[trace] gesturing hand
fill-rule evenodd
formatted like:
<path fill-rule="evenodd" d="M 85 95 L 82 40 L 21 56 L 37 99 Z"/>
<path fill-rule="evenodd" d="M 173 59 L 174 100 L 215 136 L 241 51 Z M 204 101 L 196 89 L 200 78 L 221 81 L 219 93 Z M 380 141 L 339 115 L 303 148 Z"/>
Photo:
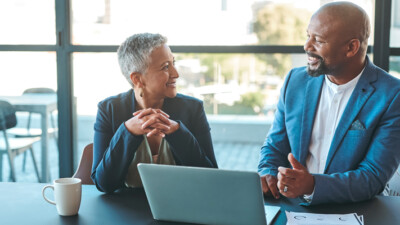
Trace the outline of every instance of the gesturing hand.
<path fill-rule="evenodd" d="M 296 160 L 292 153 L 288 154 L 288 159 L 291 164 L 293 169 L 281 167 L 278 168 L 279 173 L 278 174 L 278 181 L 277 185 L 281 194 L 287 197 L 294 198 L 299 196 L 303 196 L 305 194 L 311 194 L 314 189 L 314 178 L 303 165 Z"/>

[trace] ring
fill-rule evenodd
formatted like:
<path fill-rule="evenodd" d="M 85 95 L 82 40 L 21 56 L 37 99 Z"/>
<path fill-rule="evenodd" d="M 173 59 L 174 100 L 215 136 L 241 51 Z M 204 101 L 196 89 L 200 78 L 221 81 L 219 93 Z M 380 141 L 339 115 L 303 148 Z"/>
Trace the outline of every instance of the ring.
<path fill-rule="evenodd" d="M 286 193 L 288 190 L 288 188 L 285 184 L 283 191 L 284 192 Z"/>

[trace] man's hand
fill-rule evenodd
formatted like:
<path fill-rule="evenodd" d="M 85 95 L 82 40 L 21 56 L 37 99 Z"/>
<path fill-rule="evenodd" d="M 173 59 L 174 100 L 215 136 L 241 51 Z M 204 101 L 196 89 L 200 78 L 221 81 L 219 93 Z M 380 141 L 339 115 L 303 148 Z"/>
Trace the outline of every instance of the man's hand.
<path fill-rule="evenodd" d="M 307 169 L 296 160 L 292 153 L 288 154 L 288 159 L 291 164 L 293 169 L 281 167 L 278 168 L 279 173 L 278 174 L 278 178 L 277 187 L 279 188 L 279 192 L 286 197 L 293 198 L 305 195 L 306 194 L 312 194 L 314 187 L 314 177 L 309 173 Z"/>
<path fill-rule="evenodd" d="M 278 179 L 274 176 L 270 175 L 266 175 L 261 177 L 262 190 L 265 195 L 272 195 L 275 199 L 279 199 L 280 195 L 277 186 Z"/>

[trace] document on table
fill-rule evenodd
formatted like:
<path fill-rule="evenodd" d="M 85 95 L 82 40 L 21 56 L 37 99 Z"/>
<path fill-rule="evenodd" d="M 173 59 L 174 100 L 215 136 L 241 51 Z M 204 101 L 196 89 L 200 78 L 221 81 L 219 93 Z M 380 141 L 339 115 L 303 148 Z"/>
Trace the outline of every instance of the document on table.
<path fill-rule="evenodd" d="M 345 214 L 320 214 L 308 213 L 290 212 L 286 211 L 287 225 L 364 225 L 364 220 L 362 215 L 360 216 L 355 213 Z"/>

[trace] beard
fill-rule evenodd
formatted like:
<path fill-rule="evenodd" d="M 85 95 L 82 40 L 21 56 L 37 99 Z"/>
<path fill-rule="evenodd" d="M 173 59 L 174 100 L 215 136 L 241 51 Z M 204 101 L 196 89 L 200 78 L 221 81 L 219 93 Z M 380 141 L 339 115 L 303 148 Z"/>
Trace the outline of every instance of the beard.
<path fill-rule="evenodd" d="M 318 59 L 319 60 L 319 64 L 317 68 L 315 69 L 311 69 L 311 67 L 309 63 L 307 65 L 307 72 L 310 76 L 315 77 L 317 77 L 321 75 L 327 74 L 331 71 L 326 64 L 323 58 L 317 55 L 307 52 L 307 55 Z"/>

